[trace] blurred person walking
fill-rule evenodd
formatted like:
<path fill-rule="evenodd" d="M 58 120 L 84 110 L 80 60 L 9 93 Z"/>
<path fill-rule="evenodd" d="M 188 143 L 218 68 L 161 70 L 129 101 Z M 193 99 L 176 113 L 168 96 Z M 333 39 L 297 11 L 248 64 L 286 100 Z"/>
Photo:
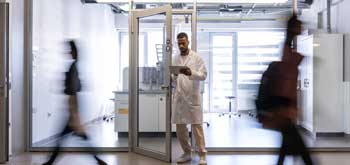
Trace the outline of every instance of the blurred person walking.
<path fill-rule="evenodd" d="M 78 56 L 78 50 L 75 41 L 71 40 L 66 43 L 70 49 L 70 54 L 74 62 L 70 66 L 69 70 L 65 75 L 65 87 L 64 92 L 68 97 L 68 111 L 69 115 L 68 122 L 64 125 L 66 125 L 61 133 L 58 141 L 53 153 L 49 159 L 44 165 L 49 165 L 53 164 L 60 152 L 63 140 L 67 135 L 72 133 L 86 141 L 90 141 L 84 129 L 80 120 L 79 109 L 78 102 L 77 93 L 81 91 L 81 83 L 79 77 L 79 73 L 77 68 Z M 106 165 L 107 163 L 97 157 L 96 153 L 93 151 L 91 153 L 96 160 L 99 165 Z M 92 147 L 91 145 L 88 147 Z"/>
<path fill-rule="evenodd" d="M 301 62 L 304 56 L 303 56 L 296 51 L 296 43 L 294 42 L 297 36 L 301 34 L 302 28 L 302 23 L 295 14 L 289 20 L 287 24 L 287 34 L 281 61 L 272 62 L 264 73 L 262 77 L 258 95 L 256 102 L 258 118 L 259 122 L 261 122 L 264 128 L 274 129 L 282 133 L 282 143 L 280 148 L 278 161 L 277 164 L 282 165 L 287 154 L 288 155 L 300 155 L 303 159 L 304 163 L 308 165 L 312 165 L 313 163 L 308 150 L 299 132 L 295 123 L 298 115 L 297 102 L 297 90 L 298 66 Z"/>

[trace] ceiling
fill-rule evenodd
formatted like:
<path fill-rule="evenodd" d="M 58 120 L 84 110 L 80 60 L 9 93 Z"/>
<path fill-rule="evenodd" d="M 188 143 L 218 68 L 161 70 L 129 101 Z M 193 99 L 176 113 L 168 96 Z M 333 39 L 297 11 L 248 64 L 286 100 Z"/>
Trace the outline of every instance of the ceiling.
<path fill-rule="evenodd" d="M 204 15 L 215 15 L 239 17 L 246 16 L 254 17 L 255 16 L 259 17 L 260 16 L 269 16 L 288 15 L 292 12 L 293 6 L 293 2 L 294 1 L 290 0 L 286 3 L 266 4 L 247 4 L 249 3 L 241 4 L 236 4 L 232 3 L 228 4 L 205 4 L 197 3 L 197 12 L 199 16 Z M 127 13 L 128 5 L 127 3 L 112 3 L 113 9 L 115 13 Z M 136 9 L 143 9 L 154 8 L 159 6 L 166 5 L 163 3 L 154 3 L 150 4 L 140 3 L 136 3 L 135 6 Z M 173 3 L 172 6 L 176 9 L 193 9 L 193 3 Z M 302 9 L 306 9 L 310 8 L 312 1 L 308 0 L 299 0 L 298 5 L 299 11 L 302 12 Z"/>

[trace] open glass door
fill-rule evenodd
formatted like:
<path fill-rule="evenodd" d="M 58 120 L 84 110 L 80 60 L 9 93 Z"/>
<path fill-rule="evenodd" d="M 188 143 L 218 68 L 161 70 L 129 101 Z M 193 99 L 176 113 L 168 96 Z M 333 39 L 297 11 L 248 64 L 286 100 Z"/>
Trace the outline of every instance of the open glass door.
<path fill-rule="evenodd" d="M 131 119 L 129 124 L 131 132 L 130 138 L 131 142 L 131 150 L 136 153 L 142 154 L 148 156 L 168 162 L 171 162 L 171 97 L 169 65 L 171 64 L 172 42 L 171 23 L 172 19 L 171 6 L 164 6 L 162 7 L 139 11 L 136 10 L 131 12 L 131 18 L 130 49 L 131 54 L 130 59 L 130 84 L 129 98 L 130 102 L 129 106 Z M 163 33 L 147 37 L 160 43 L 155 43 L 154 50 L 144 50 L 144 40 L 142 39 L 147 31 L 151 31 L 159 28 Z"/>
<path fill-rule="evenodd" d="M 9 66 L 8 68 L 9 50 L 9 13 L 9 3 L 0 1 L 0 164 L 8 161 L 9 149 L 9 118 L 9 114 L 8 103 L 9 101 L 8 92 Z"/>

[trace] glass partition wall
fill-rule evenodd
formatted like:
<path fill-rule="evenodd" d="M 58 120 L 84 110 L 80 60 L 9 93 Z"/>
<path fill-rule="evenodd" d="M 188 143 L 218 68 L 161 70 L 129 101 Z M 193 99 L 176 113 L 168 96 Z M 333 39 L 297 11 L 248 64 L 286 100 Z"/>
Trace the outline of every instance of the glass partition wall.
<path fill-rule="evenodd" d="M 97 5 L 86 5 L 77 0 L 48 2 L 37 0 L 32 0 L 32 10 L 33 14 L 32 23 L 32 53 L 31 102 L 30 149 L 35 150 L 46 150 L 56 145 L 60 133 L 67 122 L 68 112 L 68 96 L 64 94 L 65 74 L 73 62 L 67 41 L 74 40 L 77 46 L 78 57 L 77 66 L 81 83 L 81 90 L 78 95 L 78 102 L 81 121 L 90 139 L 92 146 L 87 144 L 78 137 L 69 134 L 62 147 L 69 150 L 84 150 L 91 147 L 95 147 L 105 150 L 127 150 L 128 144 L 127 99 L 128 88 L 127 84 L 128 76 L 129 57 L 127 40 L 128 36 L 117 32 L 115 28 L 128 26 L 128 13 L 118 14 L 114 13 L 110 6 L 105 4 Z M 125 19 L 122 21 L 115 21 L 118 16 Z M 115 103 L 119 108 L 115 110 Z"/>
<path fill-rule="evenodd" d="M 71 62 L 65 40 L 72 39 L 77 41 L 79 53 L 79 70 L 82 83 L 82 91 L 79 95 L 80 108 L 82 120 L 94 146 L 103 150 L 128 150 L 129 144 L 129 62 L 130 57 L 129 46 L 129 15 L 132 11 L 124 11 L 115 14 L 109 5 L 101 4 L 84 6 L 79 0 L 47 2 L 37 0 L 33 0 L 33 5 L 32 64 L 31 91 L 31 130 L 30 142 L 32 150 L 46 150 L 54 145 L 67 117 L 67 97 L 62 93 L 64 84 L 64 74 Z M 260 8 L 256 9 L 256 13 L 243 10 L 239 13 L 229 12 L 222 9 L 231 7 L 213 3 L 209 4 L 186 3 L 173 5 L 172 22 L 172 55 L 178 54 L 176 39 L 177 32 L 187 32 L 192 43 L 190 47 L 201 55 L 205 61 L 208 71 L 208 76 L 202 85 L 202 100 L 204 119 L 205 138 L 209 151 L 231 151 L 250 150 L 257 151 L 275 149 L 280 146 L 280 134 L 275 131 L 263 129 L 256 119 L 254 100 L 259 86 L 261 76 L 270 62 L 280 59 L 285 35 L 284 23 L 287 18 L 287 14 L 268 16 L 258 12 Z M 309 146 L 317 150 L 342 148 L 350 146 L 347 136 L 347 117 L 342 118 L 343 123 L 336 128 L 332 128 L 314 135 L 302 121 L 310 112 L 315 113 L 316 102 L 312 100 L 317 96 L 304 93 L 308 86 L 312 86 L 315 81 L 311 80 L 304 82 L 305 78 L 317 72 L 312 69 L 315 65 L 312 39 L 305 39 L 300 50 L 305 53 L 306 57 L 300 68 L 299 92 L 298 90 L 300 114 L 300 131 Z M 162 81 L 162 76 L 153 76 L 162 67 L 160 62 L 164 51 L 164 21 L 158 16 L 141 20 L 141 30 L 138 37 L 139 64 L 142 82 L 138 89 L 144 92 L 148 92 L 145 88 L 154 90 L 158 88 Z M 157 134 L 156 138 L 151 138 L 146 133 L 139 139 L 140 145 L 156 151 L 164 152 L 163 134 Z M 74 150 L 84 150 L 86 145 L 79 142 L 79 138 L 72 136 L 67 139 L 64 146 Z M 135 1 L 132 7 L 136 10 L 142 10 L 160 7 L 167 3 L 148 3 Z M 164 101 L 160 93 L 148 98 L 139 98 L 140 103 L 147 102 L 157 106 L 159 112 L 163 108 L 159 101 Z M 142 119 L 139 127 L 146 130 L 159 129 L 165 129 L 158 126 L 159 122 L 164 122 L 162 117 L 158 120 L 151 120 L 156 127 L 150 127 L 142 124 Z M 173 149 L 180 150 L 179 145 L 173 135 Z M 195 16 L 185 12 L 195 8 Z M 150 110 L 154 107 L 141 106 L 141 109 Z M 119 3 L 120 7 L 128 7 L 128 3 Z M 160 145 L 152 145 L 157 137 Z M 166 114 L 158 112 L 158 117 Z M 335 114 L 342 116 L 348 112 L 344 110 L 344 114 Z M 49 7 L 53 5 L 58 6 L 54 9 Z M 194 29 L 197 34 L 191 34 Z"/>

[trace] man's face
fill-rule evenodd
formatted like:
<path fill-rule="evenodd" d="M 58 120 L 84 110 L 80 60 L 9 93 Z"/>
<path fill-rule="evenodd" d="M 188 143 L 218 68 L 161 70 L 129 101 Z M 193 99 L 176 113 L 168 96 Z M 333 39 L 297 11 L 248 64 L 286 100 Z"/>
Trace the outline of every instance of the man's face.
<path fill-rule="evenodd" d="M 178 45 L 179 48 L 181 53 L 186 53 L 188 49 L 189 42 L 187 38 L 185 37 L 181 37 L 183 38 L 179 38 L 177 39 Z"/>

